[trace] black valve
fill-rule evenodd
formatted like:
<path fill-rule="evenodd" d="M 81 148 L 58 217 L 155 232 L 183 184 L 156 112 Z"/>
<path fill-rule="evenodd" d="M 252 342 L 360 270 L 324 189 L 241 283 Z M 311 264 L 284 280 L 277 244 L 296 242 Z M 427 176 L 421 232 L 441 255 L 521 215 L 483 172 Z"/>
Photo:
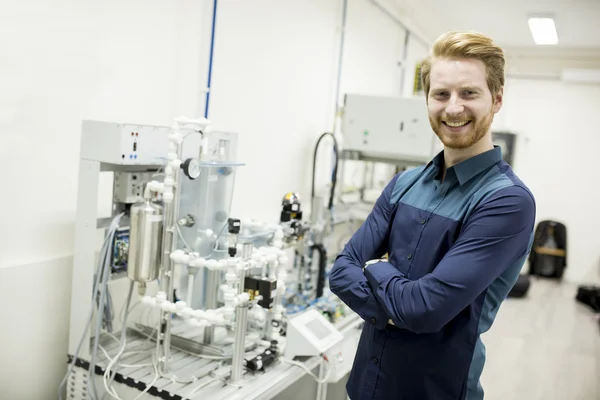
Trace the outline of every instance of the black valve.
<path fill-rule="evenodd" d="M 239 234 L 240 230 L 241 224 L 239 219 L 229 218 L 228 221 L 228 233 L 231 234 Z"/>

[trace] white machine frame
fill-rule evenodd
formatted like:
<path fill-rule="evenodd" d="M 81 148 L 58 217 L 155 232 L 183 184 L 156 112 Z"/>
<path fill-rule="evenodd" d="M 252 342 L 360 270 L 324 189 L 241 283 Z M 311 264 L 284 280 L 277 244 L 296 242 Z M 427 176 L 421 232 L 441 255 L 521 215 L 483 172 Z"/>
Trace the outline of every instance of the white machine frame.
<path fill-rule="evenodd" d="M 90 349 L 89 345 L 91 330 L 83 331 L 92 305 L 92 292 L 98 242 L 98 230 L 107 228 L 112 218 L 99 218 L 99 189 L 101 172 L 140 172 L 157 171 L 163 164 L 162 156 L 168 144 L 169 127 L 114 123 L 95 121 L 83 121 L 82 126 L 81 153 L 79 167 L 78 186 L 73 265 L 68 354 L 75 355 L 80 338 L 85 334 L 84 342 L 77 359 L 90 361 Z M 87 372 L 77 367 L 75 376 L 86 378 Z M 118 214 L 123 210 L 112 209 L 112 217 Z M 81 386 L 75 381 L 75 387 Z"/>
<path fill-rule="evenodd" d="M 100 192 L 101 172 L 114 172 L 118 178 L 113 187 L 115 199 L 122 203 L 129 203 L 138 197 L 139 185 L 133 183 L 127 173 L 153 174 L 164 165 L 164 156 L 168 143 L 169 128 L 164 126 L 148 126 L 90 121 L 84 121 L 82 125 L 81 155 L 79 169 L 71 302 L 68 355 L 73 356 L 82 337 L 84 343 L 78 354 L 78 361 L 84 363 L 90 361 L 90 338 L 93 332 L 90 328 L 84 332 L 85 323 L 92 307 L 92 291 L 100 236 L 98 231 L 109 227 L 110 220 L 124 210 L 113 207 L 110 218 L 99 218 L 99 195 L 112 195 Z M 311 371 L 322 365 L 321 355 L 329 351 L 335 352 L 335 374 L 328 382 L 336 382 L 349 372 L 354 355 L 352 351 L 361 332 L 354 328 L 363 321 L 355 315 L 345 318 L 340 325 L 334 326 L 315 310 L 310 310 L 290 320 L 291 352 L 311 357 L 302 362 Z M 232 385 L 225 386 L 218 380 L 194 394 L 192 398 L 231 399 L 271 399 L 307 374 L 296 366 L 276 362 L 271 368 L 259 373 L 241 387 Z M 77 398 L 87 398 L 85 381 L 98 380 L 98 387 L 102 387 L 101 376 L 89 376 L 85 368 L 75 368 L 68 381 L 69 395 L 73 394 Z M 190 392 L 189 388 L 162 380 L 151 387 L 170 393 L 184 395 Z M 318 337 L 305 326 L 311 321 L 318 321 L 330 333 L 323 338 Z M 136 393 L 134 389 L 115 381 L 114 386 L 122 393 Z M 318 398 L 325 398 L 327 383 L 318 383 Z M 189 139 L 192 144 L 189 148 L 200 147 L 200 135 L 194 135 Z M 127 281 L 124 273 L 110 278 Z M 116 184 L 121 184 L 131 189 L 124 191 Z M 199 156 L 196 154 L 184 154 L 184 158 Z M 139 383 L 150 385 L 151 382 L 140 379 Z M 348 335 L 342 334 L 338 328 L 347 330 Z M 151 361 L 139 359 L 139 363 Z M 187 357 L 176 352 L 178 357 Z M 196 140 L 198 146 L 192 145 Z M 190 384 L 192 388 L 198 384 Z"/>

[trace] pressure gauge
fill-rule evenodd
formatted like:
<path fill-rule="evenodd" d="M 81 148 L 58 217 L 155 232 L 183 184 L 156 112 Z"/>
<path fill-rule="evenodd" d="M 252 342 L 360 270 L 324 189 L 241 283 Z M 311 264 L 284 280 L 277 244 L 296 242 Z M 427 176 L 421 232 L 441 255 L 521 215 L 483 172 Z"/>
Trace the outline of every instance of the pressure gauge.
<path fill-rule="evenodd" d="M 186 176 L 192 180 L 193 180 L 199 177 L 200 173 L 200 168 L 198 160 L 192 158 L 188 158 L 181 166 Z"/>

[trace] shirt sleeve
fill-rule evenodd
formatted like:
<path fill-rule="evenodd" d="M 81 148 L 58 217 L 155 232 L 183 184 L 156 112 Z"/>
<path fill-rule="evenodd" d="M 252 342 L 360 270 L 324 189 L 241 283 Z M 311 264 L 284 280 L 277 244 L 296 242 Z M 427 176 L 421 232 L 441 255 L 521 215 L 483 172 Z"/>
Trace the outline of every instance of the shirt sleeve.
<path fill-rule="evenodd" d="M 457 240 L 433 271 L 420 279 L 412 281 L 408 280 L 392 265 L 388 263 L 373 264 L 366 269 L 365 274 L 378 300 L 397 327 L 420 333 L 434 332 L 438 331 L 470 304 L 507 269 L 518 263 L 521 268 L 531 249 L 536 210 L 535 201 L 531 195 L 521 187 L 513 186 L 498 191 L 487 200 L 480 204 L 466 221 Z"/>
<path fill-rule="evenodd" d="M 336 259 L 329 276 L 330 289 L 335 294 L 349 307 L 358 314 L 366 321 L 372 324 L 378 329 L 384 329 L 389 319 L 384 309 L 378 302 L 373 293 L 362 270 L 365 263 L 370 260 L 380 258 L 388 252 L 388 243 L 393 207 L 390 203 L 392 193 L 399 175 L 396 175 L 386 187 L 376 202 L 371 212 L 361 227 L 357 230 Z"/>

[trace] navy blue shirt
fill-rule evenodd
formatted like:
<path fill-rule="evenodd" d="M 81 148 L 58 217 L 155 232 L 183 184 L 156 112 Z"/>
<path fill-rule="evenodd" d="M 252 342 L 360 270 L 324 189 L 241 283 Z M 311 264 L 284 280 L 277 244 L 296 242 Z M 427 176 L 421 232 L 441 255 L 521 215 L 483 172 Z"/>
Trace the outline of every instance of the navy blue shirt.
<path fill-rule="evenodd" d="M 331 290 L 346 304 L 365 320 L 347 390 L 351 400 L 383 399 L 430 400 L 483 400 L 483 390 L 479 382 L 485 359 L 485 348 L 479 336 L 490 328 L 501 304 L 516 281 L 532 245 L 536 208 L 533 195 L 502 158 L 501 149 L 496 147 L 447 169 L 443 182 L 444 154 L 440 152 L 429 164 L 397 174 L 384 190 L 367 219 L 350 240 L 335 261 L 329 278 Z M 379 262 L 363 267 L 367 261 L 383 257 L 387 252 L 388 262 Z"/>

